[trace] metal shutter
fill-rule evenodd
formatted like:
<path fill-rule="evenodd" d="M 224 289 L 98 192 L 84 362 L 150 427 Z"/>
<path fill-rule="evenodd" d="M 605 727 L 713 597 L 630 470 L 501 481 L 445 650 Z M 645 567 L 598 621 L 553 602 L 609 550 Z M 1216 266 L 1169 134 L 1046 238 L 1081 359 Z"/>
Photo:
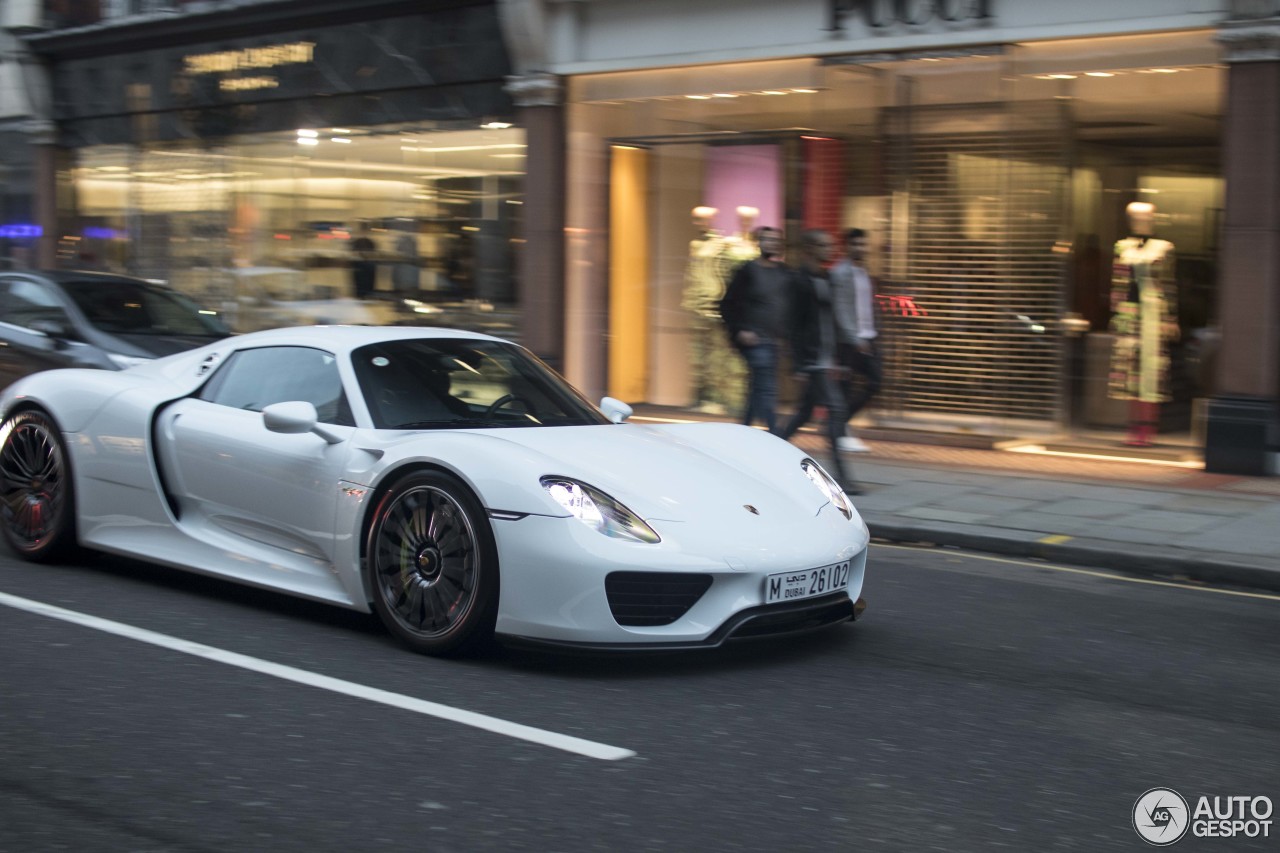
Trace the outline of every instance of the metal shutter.
<path fill-rule="evenodd" d="M 891 220 L 889 273 L 881 283 L 881 296 L 909 298 L 888 301 L 884 325 L 888 354 L 884 404 L 901 412 L 1056 421 L 1061 408 L 1062 338 L 1056 333 L 1062 295 L 1062 231 L 1069 195 L 1069 136 L 1062 108 L 1052 104 L 978 104 L 891 108 L 885 112 L 885 161 Z M 903 308 L 913 303 L 921 314 Z"/>

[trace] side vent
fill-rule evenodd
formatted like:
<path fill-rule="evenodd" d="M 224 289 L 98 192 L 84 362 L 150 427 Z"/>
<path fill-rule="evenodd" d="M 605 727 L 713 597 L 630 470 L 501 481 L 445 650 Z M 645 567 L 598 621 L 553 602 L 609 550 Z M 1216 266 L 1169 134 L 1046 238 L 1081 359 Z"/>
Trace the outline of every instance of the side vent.
<path fill-rule="evenodd" d="M 203 376 L 210 372 L 217 364 L 221 358 L 221 353 L 213 353 L 206 357 L 200 364 L 197 370 L 197 376 Z"/>

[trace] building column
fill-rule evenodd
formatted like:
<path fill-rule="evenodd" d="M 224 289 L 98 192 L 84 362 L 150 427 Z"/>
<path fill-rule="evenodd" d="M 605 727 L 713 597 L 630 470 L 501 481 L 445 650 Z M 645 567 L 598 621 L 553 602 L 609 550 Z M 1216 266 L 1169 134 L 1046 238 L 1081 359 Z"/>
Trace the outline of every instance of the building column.
<path fill-rule="evenodd" d="M 7 130 L 17 131 L 25 138 L 30 154 L 30 171 L 13 182 L 19 187 L 25 187 L 31 196 L 31 222 L 41 230 L 27 262 L 38 268 L 52 268 L 55 262 L 58 236 L 58 172 L 66 153 L 57 146 L 57 128 L 52 119 L 52 87 L 49 68 L 27 48 L 20 35 L 43 29 L 43 4 L 28 2 L 0 3 L 0 120 Z"/>
<path fill-rule="evenodd" d="M 1205 453 L 1206 471 L 1249 475 L 1280 474 L 1276 464 L 1280 449 L 1280 155 L 1280 17 L 1261 20 L 1227 22 L 1218 33 L 1229 69 L 1223 129 L 1223 157 L 1226 194 L 1218 291 L 1218 312 L 1222 338 L 1218 356 L 1216 392 L 1209 405 Z"/>
<path fill-rule="evenodd" d="M 32 188 L 33 219 L 42 231 L 37 242 L 34 263 L 37 268 L 52 269 L 56 266 L 57 245 L 60 234 L 59 171 L 65 164 L 67 151 L 56 145 L 56 129 L 51 122 L 32 122 L 37 128 L 32 131 L 30 138 L 34 160 Z"/>
<path fill-rule="evenodd" d="M 565 123 L 562 86 L 557 75 L 533 72 L 520 76 L 509 77 L 506 88 L 516 102 L 518 122 L 525 128 L 527 149 L 522 219 L 524 244 L 520 247 L 518 294 L 521 343 L 558 370 L 563 370 L 565 325 L 564 227 L 565 217 Z"/>

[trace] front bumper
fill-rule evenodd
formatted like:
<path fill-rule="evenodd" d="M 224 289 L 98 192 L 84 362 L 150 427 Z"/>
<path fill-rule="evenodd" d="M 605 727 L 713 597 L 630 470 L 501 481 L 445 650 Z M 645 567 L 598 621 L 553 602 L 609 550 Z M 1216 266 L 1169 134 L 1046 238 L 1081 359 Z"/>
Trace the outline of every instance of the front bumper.
<path fill-rule="evenodd" d="M 864 524 L 852 524 L 832 509 L 831 518 L 816 519 L 813 525 L 776 547 L 757 547 L 747 556 L 699 554 L 697 548 L 687 548 L 673 538 L 656 545 L 633 543 L 605 537 L 573 519 L 531 516 L 518 520 L 494 520 L 501 570 L 501 593 L 495 633 L 514 640 L 582 648 L 705 648 L 751 632 L 774 634 L 806 629 L 848 619 L 863 590 L 868 539 Z M 692 605 L 666 623 L 621 620 L 615 616 L 606 586 L 611 573 L 665 574 L 680 580 L 709 579 L 711 583 Z M 851 572 L 846 590 L 812 599 L 766 605 L 766 585 L 769 574 L 818 567 L 848 560 Z"/>
<path fill-rule="evenodd" d="M 676 651 L 718 648 L 731 641 L 748 640 L 806 633 L 860 618 L 867 604 L 861 597 L 855 602 L 842 593 L 788 604 L 764 605 L 747 609 L 736 614 L 705 639 L 697 641 L 678 640 L 672 641 L 605 643 L 540 639 L 531 637 L 499 634 L 498 639 L 506 646 L 584 652 L 615 652 Z"/>

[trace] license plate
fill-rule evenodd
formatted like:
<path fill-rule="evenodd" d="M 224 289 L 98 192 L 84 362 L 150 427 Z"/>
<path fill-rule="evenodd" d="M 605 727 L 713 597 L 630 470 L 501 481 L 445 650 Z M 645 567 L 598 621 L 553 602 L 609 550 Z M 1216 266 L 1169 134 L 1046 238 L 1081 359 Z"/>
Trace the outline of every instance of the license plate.
<path fill-rule="evenodd" d="M 829 566 L 807 570 L 772 574 L 766 578 L 766 604 L 799 600 L 830 593 L 848 588 L 850 569 L 850 562 L 843 562 Z"/>

